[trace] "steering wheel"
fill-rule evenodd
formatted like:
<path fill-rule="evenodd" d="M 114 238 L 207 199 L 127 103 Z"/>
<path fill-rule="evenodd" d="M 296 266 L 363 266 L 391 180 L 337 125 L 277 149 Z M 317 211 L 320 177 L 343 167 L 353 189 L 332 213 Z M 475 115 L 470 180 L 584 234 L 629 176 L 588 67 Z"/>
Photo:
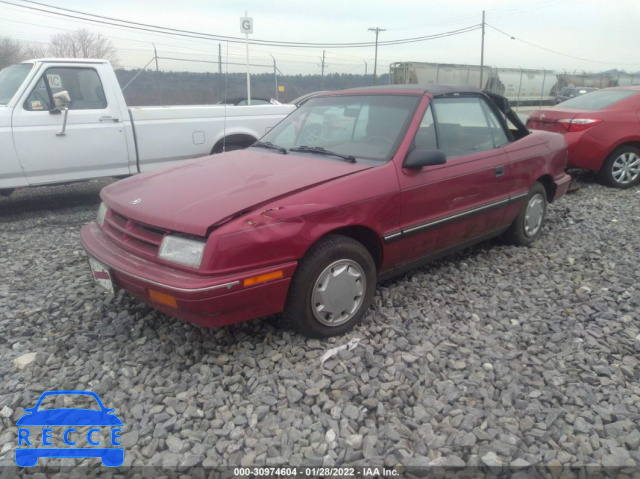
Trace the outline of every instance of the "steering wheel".
<path fill-rule="evenodd" d="M 389 149 L 393 146 L 393 142 L 388 138 L 381 136 L 376 136 L 374 137 L 370 137 L 366 139 L 367 143 L 369 143 L 373 145 L 378 145 L 386 147 Z"/>
<path fill-rule="evenodd" d="M 322 126 L 316 123 L 309 125 L 305 127 L 300 138 L 301 144 L 308 146 L 313 146 L 321 137 L 322 130 Z"/>

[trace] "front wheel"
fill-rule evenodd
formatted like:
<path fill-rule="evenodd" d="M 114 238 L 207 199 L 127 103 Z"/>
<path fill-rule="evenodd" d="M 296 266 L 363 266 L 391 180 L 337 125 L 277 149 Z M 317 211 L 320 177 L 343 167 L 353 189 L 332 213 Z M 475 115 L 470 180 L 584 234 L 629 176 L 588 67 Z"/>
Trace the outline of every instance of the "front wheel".
<path fill-rule="evenodd" d="M 351 329 L 363 317 L 371 302 L 376 287 L 376 268 L 370 253 L 362 244 L 348 237 L 337 235 L 331 235 L 322 239 L 307 252 L 301 261 L 294 275 L 285 305 L 284 316 L 286 323 L 296 331 L 309 337 L 322 338 L 343 334 Z"/>
<path fill-rule="evenodd" d="M 617 188 L 624 189 L 632 187 L 640 182 L 640 149 L 632 146 L 623 146 L 612 152 L 604 163 L 599 173 L 600 178 L 606 185 Z"/>
<path fill-rule="evenodd" d="M 533 243 L 540 235 L 542 230 L 542 226 L 546 215 L 547 203 L 547 197 L 545 188 L 541 183 L 536 182 L 531 189 L 527 197 L 522 206 L 518 215 L 505 234 L 507 241 L 512 244 L 519 246 L 527 246 Z"/>

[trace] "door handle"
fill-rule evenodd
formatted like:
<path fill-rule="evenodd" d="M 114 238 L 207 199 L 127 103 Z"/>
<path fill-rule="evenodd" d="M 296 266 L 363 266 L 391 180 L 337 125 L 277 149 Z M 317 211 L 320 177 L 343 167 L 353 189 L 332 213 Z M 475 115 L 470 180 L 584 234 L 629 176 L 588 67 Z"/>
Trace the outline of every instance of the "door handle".
<path fill-rule="evenodd" d="M 504 166 L 500 166 L 495 168 L 495 177 L 500 177 L 504 176 L 505 171 L 505 167 Z"/>
<path fill-rule="evenodd" d="M 103 116 L 99 118 L 100 123 L 101 122 L 112 122 L 117 123 L 119 120 L 116 118 L 109 116 Z"/>

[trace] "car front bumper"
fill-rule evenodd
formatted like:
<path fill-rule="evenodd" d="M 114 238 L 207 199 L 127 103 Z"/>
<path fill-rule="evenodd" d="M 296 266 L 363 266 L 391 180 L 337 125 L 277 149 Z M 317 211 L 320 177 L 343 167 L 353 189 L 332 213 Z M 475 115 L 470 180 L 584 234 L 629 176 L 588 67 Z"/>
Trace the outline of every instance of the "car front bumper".
<path fill-rule="evenodd" d="M 81 231 L 81 240 L 84 248 L 88 255 L 107 266 L 114 284 L 122 288 L 141 301 L 169 315 L 203 326 L 221 326 L 248 320 L 280 312 L 284 309 L 287 294 L 297 261 L 230 275 L 218 276 L 201 275 L 173 269 L 133 255 L 109 241 L 96 223 L 92 223 L 83 227 Z M 282 271 L 281 277 L 251 286 L 243 285 L 246 279 Z M 156 301 L 150 297 L 151 292 L 174 299 L 175 306 L 170 306 Z"/>

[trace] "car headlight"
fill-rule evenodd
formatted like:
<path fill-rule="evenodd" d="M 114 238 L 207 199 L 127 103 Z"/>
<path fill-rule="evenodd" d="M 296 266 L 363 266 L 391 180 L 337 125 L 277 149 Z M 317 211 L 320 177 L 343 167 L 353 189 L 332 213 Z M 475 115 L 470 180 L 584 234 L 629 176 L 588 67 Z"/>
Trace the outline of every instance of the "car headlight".
<path fill-rule="evenodd" d="M 98 225 L 102 228 L 104 223 L 105 217 L 108 210 L 108 208 L 105 203 L 102 202 L 99 207 L 97 214 L 97 221 Z"/>
<path fill-rule="evenodd" d="M 206 243 L 201 241 L 193 240 L 169 235 L 164 237 L 158 253 L 158 257 L 167 261 L 173 262 L 197 268 L 200 266 Z"/>

